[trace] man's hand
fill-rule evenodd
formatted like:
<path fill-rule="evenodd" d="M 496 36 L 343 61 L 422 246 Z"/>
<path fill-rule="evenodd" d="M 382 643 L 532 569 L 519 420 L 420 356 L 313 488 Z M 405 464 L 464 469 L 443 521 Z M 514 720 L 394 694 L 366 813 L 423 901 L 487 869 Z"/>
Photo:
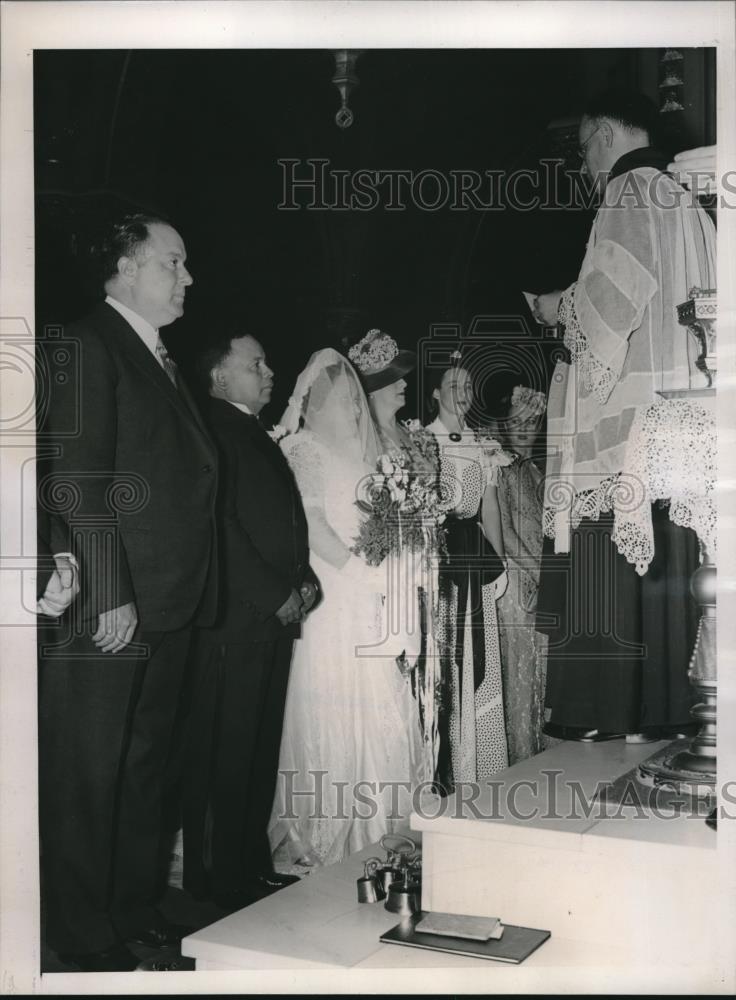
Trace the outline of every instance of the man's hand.
<path fill-rule="evenodd" d="M 92 637 L 93 641 L 101 651 L 115 653 L 123 649 L 132 639 L 138 623 L 137 611 L 134 602 L 99 614 L 98 629 Z"/>
<path fill-rule="evenodd" d="M 300 588 L 300 593 L 303 603 L 303 612 L 305 616 L 312 608 L 316 600 L 318 591 L 316 586 L 310 582 L 304 582 Z"/>
<path fill-rule="evenodd" d="M 282 625 L 286 625 L 302 621 L 303 617 L 303 601 L 299 594 L 292 588 L 290 596 L 276 612 L 276 616 Z"/>
<path fill-rule="evenodd" d="M 716 184 L 716 145 L 692 149 L 680 152 L 674 157 L 674 161 L 668 165 L 668 171 L 674 175 L 681 185 L 689 188 L 698 196 L 715 194 L 717 189 Z"/>
<path fill-rule="evenodd" d="M 558 319 L 558 310 L 561 297 L 563 293 L 559 290 L 538 295 L 534 301 L 534 308 L 533 312 L 536 319 L 545 326 L 556 326 Z"/>
<path fill-rule="evenodd" d="M 56 567 L 49 580 L 43 595 L 37 602 L 37 613 L 46 615 L 50 617 L 58 617 L 68 608 L 79 593 L 79 578 L 77 566 L 67 555 L 60 554 L 54 556 Z"/>

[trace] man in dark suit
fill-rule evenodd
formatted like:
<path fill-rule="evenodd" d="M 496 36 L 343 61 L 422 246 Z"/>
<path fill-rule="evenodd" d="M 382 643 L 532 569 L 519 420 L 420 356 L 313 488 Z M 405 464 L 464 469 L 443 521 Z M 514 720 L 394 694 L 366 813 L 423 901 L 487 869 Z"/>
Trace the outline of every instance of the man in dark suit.
<path fill-rule="evenodd" d="M 47 941 L 65 962 L 88 972 L 134 969 L 139 961 L 126 945 L 134 941 L 154 947 L 176 943 L 183 929 L 170 926 L 154 906 L 160 892 L 160 859 L 164 789 L 192 624 L 212 619 L 216 594 L 207 576 L 213 554 L 217 454 L 192 400 L 157 332 L 182 315 L 186 288 L 191 284 L 183 241 L 174 228 L 159 219 L 134 215 L 113 228 L 103 252 L 106 299 L 84 320 L 69 327 L 48 353 L 51 391 L 45 435 L 57 452 L 39 483 L 39 504 L 64 523 L 83 585 L 65 628 L 41 644 L 39 677 L 40 814 Z M 63 378 L 54 376 L 54 366 L 70 354 L 77 359 Z"/>
<path fill-rule="evenodd" d="M 252 336 L 240 333 L 203 353 L 201 371 L 209 383 L 209 424 L 220 453 L 219 535 L 221 544 L 218 556 L 220 607 L 214 628 L 198 631 L 189 748 L 184 797 L 184 885 L 196 896 L 208 896 L 228 909 L 237 909 L 297 879 L 274 873 L 266 834 L 275 789 L 282 724 L 293 643 L 304 615 L 311 609 L 317 595 L 317 582 L 308 565 L 307 525 L 296 483 L 281 450 L 259 422 L 258 415 L 271 396 L 273 377 L 260 344 Z"/>

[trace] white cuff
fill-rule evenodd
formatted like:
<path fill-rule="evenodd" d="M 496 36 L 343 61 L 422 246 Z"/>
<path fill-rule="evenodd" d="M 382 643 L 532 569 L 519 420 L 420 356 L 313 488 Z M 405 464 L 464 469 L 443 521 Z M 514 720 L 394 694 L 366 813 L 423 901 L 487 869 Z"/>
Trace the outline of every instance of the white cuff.
<path fill-rule="evenodd" d="M 53 558 L 55 559 L 63 557 L 69 560 L 69 561 L 75 569 L 79 569 L 78 562 L 74 554 L 70 552 L 60 552 L 56 553 L 53 553 Z"/>

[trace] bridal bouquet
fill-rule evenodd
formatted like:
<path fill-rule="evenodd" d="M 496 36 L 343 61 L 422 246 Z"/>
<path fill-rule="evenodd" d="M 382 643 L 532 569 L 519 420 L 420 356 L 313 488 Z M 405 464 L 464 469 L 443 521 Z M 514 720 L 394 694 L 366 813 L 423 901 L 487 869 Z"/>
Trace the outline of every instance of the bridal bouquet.
<path fill-rule="evenodd" d="M 397 554 L 405 550 L 429 550 L 443 548 L 444 532 L 441 526 L 446 514 L 441 508 L 441 499 L 435 475 L 417 473 L 410 468 L 403 454 L 384 454 L 379 457 L 377 470 L 362 482 L 356 502 L 361 510 L 368 515 L 362 522 L 353 552 L 372 566 L 380 565 L 388 554 Z"/>

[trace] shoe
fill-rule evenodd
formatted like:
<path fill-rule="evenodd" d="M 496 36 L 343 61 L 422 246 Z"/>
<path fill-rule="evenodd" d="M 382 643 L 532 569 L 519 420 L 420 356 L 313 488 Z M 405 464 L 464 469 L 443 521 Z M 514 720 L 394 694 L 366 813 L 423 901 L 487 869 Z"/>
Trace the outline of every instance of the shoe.
<path fill-rule="evenodd" d="M 283 873 L 271 872 L 270 873 L 259 875 L 249 879 L 248 882 L 256 885 L 269 892 L 274 892 L 280 889 L 296 883 L 300 881 L 300 877 L 295 875 Z"/>
<path fill-rule="evenodd" d="M 288 886 L 300 881 L 300 876 L 272 872 L 274 873 L 249 876 L 241 888 L 217 892 L 213 892 L 212 899 L 219 906 L 229 912 L 234 912 L 252 904 Z"/>
<path fill-rule="evenodd" d="M 256 900 L 267 897 L 280 890 L 300 881 L 300 877 L 295 875 L 283 874 L 272 872 L 271 873 L 256 875 L 248 878 L 244 887 L 246 893 L 252 895 Z"/>
<path fill-rule="evenodd" d="M 639 733 L 626 733 L 625 740 L 627 744 L 645 744 L 655 742 L 659 739 L 659 736 L 641 732 Z"/>
<path fill-rule="evenodd" d="M 581 734 L 583 735 L 567 737 L 570 739 L 576 739 L 582 742 L 589 742 L 589 743 L 613 740 L 622 738 L 625 734 L 621 733 L 601 733 L 596 729 L 585 731 Z"/>
<path fill-rule="evenodd" d="M 543 726 L 543 733 L 552 737 L 568 741 L 574 741 L 590 743 L 618 739 L 623 737 L 624 733 L 602 733 L 595 729 L 587 729 L 583 727 L 578 727 L 566 726 L 549 722 Z"/>
<path fill-rule="evenodd" d="M 234 913 L 247 907 L 258 901 L 262 897 L 243 890 L 232 890 L 224 892 L 212 893 L 211 898 L 214 903 L 228 914 Z"/>
<path fill-rule="evenodd" d="M 140 959 L 136 956 L 123 944 L 119 943 L 104 951 L 84 954 L 58 954 L 62 963 L 77 966 L 80 971 L 87 972 L 100 972 L 133 971 L 138 967 Z"/>
<path fill-rule="evenodd" d="M 166 947 L 178 945 L 183 938 L 195 932 L 195 927 L 165 923 L 139 930 L 127 938 L 128 942 L 158 949 Z"/>
<path fill-rule="evenodd" d="M 185 957 L 175 951 L 169 954 L 164 952 L 139 962 L 137 969 L 141 971 L 166 972 L 169 971 L 195 971 L 195 961 L 193 958 Z"/>

